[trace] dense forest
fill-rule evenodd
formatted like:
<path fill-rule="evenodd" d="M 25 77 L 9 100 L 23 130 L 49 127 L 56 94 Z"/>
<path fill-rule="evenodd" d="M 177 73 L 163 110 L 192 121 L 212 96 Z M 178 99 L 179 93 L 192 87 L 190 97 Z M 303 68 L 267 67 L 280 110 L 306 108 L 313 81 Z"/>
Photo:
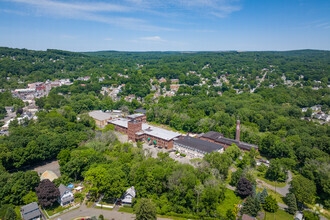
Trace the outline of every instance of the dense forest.
<path fill-rule="evenodd" d="M 23 101 L 12 97 L 8 89 L 24 88 L 28 83 L 55 79 L 68 78 L 72 80 L 72 85 L 53 88 L 48 96 L 36 100 L 36 104 L 40 109 L 37 120 L 26 120 L 20 124 L 15 120 L 10 124 L 9 135 L 0 137 L 0 205 L 12 204 L 21 205 L 30 201 L 39 180 L 35 172 L 21 172 L 26 168 L 44 161 L 59 158 L 62 177 L 56 180 L 56 184 L 88 180 L 94 186 L 90 191 L 94 199 L 102 193 L 107 198 L 117 197 L 133 184 L 138 190 L 138 198 L 151 198 L 156 205 L 158 214 L 181 215 L 187 217 L 223 217 L 227 214 L 217 209 L 225 199 L 226 190 L 224 181 L 228 178 L 229 168 L 233 165 L 239 169 L 232 174 L 231 185 L 236 186 L 243 177 L 255 185 L 255 178 L 250 173 L 250 169 L 255 168 L 255 152 L 242 154 L 243 160 L 239 161 L 235 146 L 224 154 L 210 154 L 193 166 L 180 164 L 169 158 L 167 154 L 159 154 L 157 158 L 151 158 L 144 154 L 142 149 L 128 144 L 120 144 L 112 132 L 97 129 L 94 122 L 86 113 L 91 110 L 107 110 L 120 109 L 128 113 L 142 107 L 146 110 L 149 122 L 163 124 L 181 132 L 204 133 L 210 131 L 222 132 L 226 138 L 235 138 L 236 119 L 242 123 L 241 140 L 250 143 L 259 145 L 259 154 L 272 161 L 269 168 L 260 169 L 269 180 L 282 182 L 286 180 L 288 169 L 303 182 L 315 187 L 315 192 L 308 196 L 314 199 L 306 201 L 295 195 L 300 203 L 320 203 L 330 208 L 330 130 L 328 125 L 304 119 L 312 113 L 300 111 L 304 107 L 321 106 L 323 112 L 328 112 L 330 104 L 329 82 L 330 70 L 330 52 L 310 50 L 279 52 L 195 52 L 191 53 L 173 52 L 119 52 L 113 51 L 77 53 L 56 50 L 36 51 L 5 48 L 0 48 L 0 90 L 0 118 L 6 115 L 5 106 L 24 107 Z M 170 79 L 179 79 L 181 86 L 173 97 L 152 98 L 156 91 L 150 90 L 154 84 L 168 90 Z M 125 84 L 120 94 L 121 100 L 114 100 L 106 94 L 101 94 L 102 87 L 116 86 Z M 139 97 L 143 97 L 143 101 L 125 101 L 124 97 L 132 93 Z M 282 78 L 283 74 L 287 80 L 300 82 L 293 86 L 286 85 Z M 224 76 L 227 82 L 215 87 L 214 82 Z M 91 76 L 90 80 L 83 82 L 75 79 L 82 76 Z M 163 76 L 168 82 L 158 85 L 157 81 Z M 265 73 L 265 80 L 258 85 L 257 78 L 262 78 Z M 100 176 L 106 178 L 108 182 L 101 181 Z M 202 79 L 208 79 L 205 84 L 201 84 Z M 22 179 L 32 179 L 28 184 Z M 239 89 L 244 92 L 238 93 L 233 89 Z M 317 91 L 312 87 L 318 86 Z M 250 196 L 257 195 L 250 192 Z"/>

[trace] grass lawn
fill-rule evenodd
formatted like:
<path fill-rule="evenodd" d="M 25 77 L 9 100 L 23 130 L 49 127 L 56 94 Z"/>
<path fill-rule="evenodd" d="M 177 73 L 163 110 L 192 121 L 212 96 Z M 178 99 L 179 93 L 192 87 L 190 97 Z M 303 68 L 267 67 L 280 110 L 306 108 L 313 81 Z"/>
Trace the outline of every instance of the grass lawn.
<path fill-rule="evenodd" d="M 120 212 L 133 213 L 134 213 L 133 208 L 131 207 L 120 207 L 118 211 Z"/>
<path fill-rule="evenodd" d="M 258 171 L 256 171 L 255 174 L 256 174 L 256 178 L 257 178 L 265 182 L 270 185 L 278 187 L 283 187 L 287 185 L 287 183 L 285 182 L 277 182 L 269 180 L 264 177 L 264 173 L 262 173 Z"/>
<path fill-rule="evenodd" d="M 229 184 L 231 180 L 232 172 L 229 168 L 227 179 L 225 181 L 226 184 Z"/>
<path fill-rule="evenodd" d="M 158 218 L 164 218 L 176 220 L 187 220 L 187 218 L 178 217 L 174 216 L 161 215 L 157 215 Z"/>
<path fill-rule="evenodd" d="M 221 202 L 219 209 L 222 214 L 225 215 L 227 210 L 229 209 L 233 209 L 235 204 L 239 204 L 241 200 L 238 196 L 235 195 L 234 191 L 227 189 L 226 188 L 225 196 L 225 200 Z"/>
<path fill-rule="evenodd" d="M 272 195 L 276 200 L 278 203 L 286 204 L 285 203 L 283 200 L 284 197 L 280 194 L 278 193 L 274 193 L 276 192 L 272 190 L 267 188 L 268 195 Z M 263 188 L 257 188 L 257 192 L 262 192 L 263 190 Z"/>
<path fill-rule="evenodd" d="M 113 208 L 109 208 L 105 207 L 95 206 L 96 209 L 111 210 L 109 211 L 113 210 Z"/>
<path fill-rule="evenodd" d="M 111 206 L 115 205 L 112 203 L 108 203 L 104 201 L 100 201 L 99 204 Z"/>
<path fill-rule="evenodd" d="M 292 220 L 294 216 L 292 215 L 291 215 L 283 210 L 280 210 L 280 209 L 275 213 L 272 213 L 264 211 L 265 212 L 265 216 L 264 220 L 275 220 L 273 219 L 280 220 Z M 274 219 L 274 214 L 275 214 L 275 218 Z"/>
<path fill-rule="evenodd" d="M 86 204 L 87 208 L 91 208 L 93 206 L 94 202 L 90 201 L 89 200 Z"/>
<path fill-rule="evenodd" d="M 45 209 L 49 216 L 51 216 L 55 214 L 65 210 L 71 207 L 71 206 L 66 207 L 62 207 L 59 203 L 55 203 L 53 206 L 45 208 Z"/>

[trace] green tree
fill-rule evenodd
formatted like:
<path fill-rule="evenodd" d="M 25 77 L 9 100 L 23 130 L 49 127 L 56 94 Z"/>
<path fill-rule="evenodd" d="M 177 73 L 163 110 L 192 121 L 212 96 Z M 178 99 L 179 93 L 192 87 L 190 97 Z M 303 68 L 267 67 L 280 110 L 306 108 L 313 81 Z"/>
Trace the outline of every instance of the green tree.
<path fill-rule="evenodd" d="M 265 203 L 265 200 L 268 195 L 268 193 L 267 188 L 264 188 L 262 192 L 260 194 L 260 198 L 259 198 L 261 203 L 263 203 L 261 204 Z"/>
<path fill-rule="evenodd" d="M 320 220 L 320 218 L 317 214 L 312 212 L 308 210 L 304 210 L 303 212 L 304 218 L 306 220 Z"/>
<path fill-rule="evenodd" d="M 234 210 L 228 209 L 226 212 L 226 219 L 229 220 L 236 220 L 236 216 L 234 212 L 232 211 Z"/>
<path fill-rule="evenodd" d="M 38 200 L 37 196 L 35 192 L 29 191 L 29 193 L 24 196 L 23 199 L 24 204 L 28 204 L 33 202 L 37 202 Z"/>
<path fill-rule="evenodd" d="M 299 175 L 299 176 L 294 177 L 292 181 L 291 180 L 290 192 L 294 194 L 296 196 L 297 202 L 304 204 L 308 203 L 313 204 L 315 200 L 316 194 L 316 187 L 314 182 L 304 177 Z"/>
<path fill-rule="evenodd" d="M 297 209 L 297 204 L 295 195 L 292 193 L 288 193 L 286 196 L 285 201 L 288 206 L 287 212 L 293 215 L 294 214 L 296 213 Z"/>
<path fill-rule="evenodd" d="M 17 219 L 17 215 L 15 211 L 12 207 L 9 207 L 7 210 L 7 211 L 4 217 L 4 220 L 15 220 Z"/>
<path fill-rule="evenodd" d="M 136 218 L 138 220 L 156 220 L 157 218 L 157 211 L 156 206 L 152 203 L 151 199 L 141 198 L 143 199 L 140 199 L 134 208 L 135 208 Z"/>
<path fill-rule="evenodd" d="M 265 204 L 264 202 L 263 207 L 266 211 L 274 213 L 278 210 L 279 207 L 277 202 L 275 198 L 274 198 L 270 195 L 271 196 L 267 196 L 265 200 Z"/>
<path fill-rule="evenodd" d="M 246 201 L 242 210 L 242 211 L 244 214 L 248 214 L 254 216 L 254 217 L 258 215 L 258 213 L 261 209 L 261 206 L 259 200 L 256 198 L 252 198 L 254 197 L 250 196 L 248 197 L 247 197 Z"/>
<path fill-rule="evenodd" d="M 241 152 L 237 145 L 236 144 L 232 144 L 231 146 L 226 149 L 224 153 L 230 157 L 231 159 L 235 161 L 241 154 Z"/>

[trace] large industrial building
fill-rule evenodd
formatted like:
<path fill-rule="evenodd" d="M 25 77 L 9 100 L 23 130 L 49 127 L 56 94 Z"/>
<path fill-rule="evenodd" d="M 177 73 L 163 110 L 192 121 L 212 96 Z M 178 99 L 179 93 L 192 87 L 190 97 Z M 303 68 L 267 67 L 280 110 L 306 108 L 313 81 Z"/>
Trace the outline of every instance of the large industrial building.
<path fill-rule="evenodd" d="M 223 153 L 224 149 L 224 146 L 222 145 L 207 141 L 192 137 L 188 136 L 184 136 L 186 137 L 181 137 L 175 140 L 174 143 L 174 149 L 182 153 L 191 157 L 192 158 L 203 158 L 205 154 L 215 152 Z"/>
<path fill-rule="evenodd" d="M 232 145 L 232 144 L 236 144 L 242 151 L 249 151 L 253 148 L 258 151 L 258 146 L 253 144 L 250 144 L 243 142 L 240 141 L 240 121 L 237 121 L 236 130 L 236 139 L 225 138 L 223 134 L 218 132 L 211 131 L 204 134 L 205 133 L 198 135 L 198 138 L 202 140 L 208 141 L 219 144 L 224 145 L 225 149 Z"/>
<path fill-rule="evenodd" d="M 137 120 L 126 118 L 116 118 L 118 119 L 108 120 L 109 124 L 113 124 L 115 126 L 115 130 L 128 135 L 128 139 L 134 141 L 134 142 L 139 141 L 144 141 L 157 146 L 168 149 L 172 149 L 173 145 L 174 139 L 182 135 L 179 133 L 160 128 L 152 126 L 142 122 L 142 120 L 137 121 Z"/>

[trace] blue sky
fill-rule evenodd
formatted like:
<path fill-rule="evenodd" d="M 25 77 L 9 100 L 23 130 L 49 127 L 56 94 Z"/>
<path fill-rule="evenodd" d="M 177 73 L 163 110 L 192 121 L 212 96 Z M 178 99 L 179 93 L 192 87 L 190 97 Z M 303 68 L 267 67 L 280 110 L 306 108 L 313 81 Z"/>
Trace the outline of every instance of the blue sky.
<path fill-rule="evenodd" d="M 44 50 L 49 48 L 76 51 L 118 50 L 125 51 L 177 51 L 258 50 L 326 49 L 330 51 L 330 0 L 106 0 L 0 0 L 0 46 Z"/>

